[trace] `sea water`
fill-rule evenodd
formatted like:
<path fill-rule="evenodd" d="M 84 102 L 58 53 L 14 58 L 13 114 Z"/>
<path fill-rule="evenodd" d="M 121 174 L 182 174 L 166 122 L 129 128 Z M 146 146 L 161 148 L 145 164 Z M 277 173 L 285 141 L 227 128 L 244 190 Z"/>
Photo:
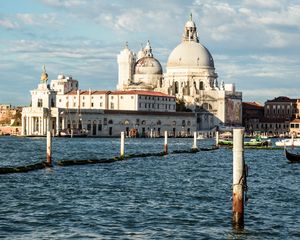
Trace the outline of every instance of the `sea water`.
<path fill-rule="evenodd" d="M 98 159 L 119 156 L 120 140 L 116 138 L 98 138 L 72 139 L 54 138 L 53 143 L 53 168 L 24 173 L 0 175 L 0 239 L 7 239 L 300 239 L 300 164 L 288 164 L 282 150 L 245 150 L 245 160 L 249 167 L 248 186 L 249 200 L 245 208 L 245 227 L 243 231 L 232 230 L 231 220 L 232 208 L 232 150 L 224 148 L 213 151 L 202 151 L 195 154 L 171 154 L 161 157 L 136 158 L 107 164 L 100 164 L 60 167 L 54 163 L 60 160 L 89 159 Z M 39 138 L 0 137 L 0 167 L 19 166 L 44 161 L 46 157 L 46 138 Z M 126 139 L 125 154 L 136 153 L 163 152 L 164 138 L 155 139 Z M 169 139 L 169 151 L 190 149 L 194 139 Z M 198 140 L 198 147 L 213 145 L 213 140 Z"/>

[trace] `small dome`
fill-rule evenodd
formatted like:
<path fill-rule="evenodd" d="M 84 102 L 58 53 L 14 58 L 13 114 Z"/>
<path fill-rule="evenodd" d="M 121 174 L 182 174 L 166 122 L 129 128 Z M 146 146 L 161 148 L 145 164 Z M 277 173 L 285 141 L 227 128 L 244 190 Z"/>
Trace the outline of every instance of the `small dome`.
<path fill-rule="evenodd" d="M 143 57 L 136 62 L 135 67 L 135 74 L 162 74 L 162 69 L 161 65 L 158 60 L 152 57 Z"/>
<path fill-rule="evenodd" d="M 207 48 L 205 48 L 202 44 L 192 41 L 184 41 L 175 48 L 171 53 L 168 59 L 167 66 L 168 67 L 203 67 L 214 68 L 214 62 L 212 57 L 210 53 Z"/>
<path fill-rule="evenodd" d="M 190 20 L 186 22 L 185 27 L 188 28 L 195 28 L 196 27 L 195 23 L 191 20 Z"/>

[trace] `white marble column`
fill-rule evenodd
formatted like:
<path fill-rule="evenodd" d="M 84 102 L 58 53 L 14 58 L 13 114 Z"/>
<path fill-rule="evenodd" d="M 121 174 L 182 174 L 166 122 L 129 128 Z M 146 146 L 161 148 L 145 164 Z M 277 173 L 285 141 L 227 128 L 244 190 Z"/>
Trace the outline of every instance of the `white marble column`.
<path fill-rule="evenodd" d="M 60 120 L 59 113 L 56 117 L 56 135 L 60 134 L 59 133 L 60 127 Z"/>
<path fill-rule="evenodd" d="M 29 121 L 27 120 L 29 120 L 28 117 L 29 116 L 26 116 L 25 125 L 25 134 L 28 135 L 29 129 Z"/>
<path fill-rule="evenodd" d="M 42 127 L 43 123 L 43 120 L 41 115 L 39 118 L 39 135 L 43 135 L 43 127 L 42 129 L 43 125 Z"/>
<path fill-rule="evenodd" d="M 25 117 L 23 115 L 22 117 L 22 128 L 21 135 L 24 136 L 25 134 L 25 127 L 26 129 L 25 123 L 26 125 L 25 121 Z"/>
<path fill-rule="evenodd" d="M 41 135 L 44 135 L 44 118 L 42 115 L 41 120 Z"/>
<path fill-rule="evenodd" d="M 28 115 L 27 120 L 27 135 L 30 135 L 30 118 Z"/>

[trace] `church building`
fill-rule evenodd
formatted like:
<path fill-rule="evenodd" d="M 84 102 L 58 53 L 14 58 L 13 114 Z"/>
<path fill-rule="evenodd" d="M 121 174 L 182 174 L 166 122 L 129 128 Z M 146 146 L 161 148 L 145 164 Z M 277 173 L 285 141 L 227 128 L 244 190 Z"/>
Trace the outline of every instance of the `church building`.
<path fill-rule="evenodd" d="M 211 131 L 216 130 L 218 126 L 240 126 L 242 122 L 242 93 L 235 91 L 235 84 L 226 84 L 222 81 L 218 83 L 218 75 L 215 71 L 214 61 L 208 49 L 200 43 L 196 26 L 191 16 L 185 25 L 181 43 L 171 52 L 168 59 L 165 74 L 159 61 L 155 58 L 149 41 L 137 54 L 128 48 L 128 43 L 117 57 L 118 67 L 118 79 L 117 90 L 80 90 L 78 81 L 69 76 L 59 75 L 57 80 L 52 80 L 48 85 L 48 76 L 44 67 L 38 88 L 31 91 L 31 107 L 22 108 L 22 135 L 46 135 L 47 119 L 50 115 L 50 127 L 55 135 L 59 136 L 61 132 L 77 129 L 85 130 L 89 136 L 117 136 L 124 130 L 129 137 L 134 129 L 136 136 L 161 136 L 163 131 L 168 131 L 170 136 L 191 136 L 193 131 L 207 130 Z M 176 111 L 176 107 L 182 110 L 181 112 Z"/>
<path fill-rule="evenodd" d="M 191 15 L 189 20 L 185 24 L 181 43 L 171 52 L 168 59 L 165 73 L 164 74 L 160 63 L 153 55 L 149 40 L 145 47 L 136 54 L 126 46 L 118 56 L 119 72 L 119 80 L 117 88 L 121 90 L 129 90 L 134 89 L 158 91 L 176 97 L 177 103 L 183 103 L 187 109 L 196 113 L 197 117 L 197 130 L 208 130 L 221 125 L 235 125 L 240 126 L 242 123 L 242 93 L 237 91 L 234 84 L 226 84 L 222 81 L 218 83 L 218 75 L 215 71 L 214 61 L 212 56 L 208 49 L 200 43 L 196 26 Z"/>

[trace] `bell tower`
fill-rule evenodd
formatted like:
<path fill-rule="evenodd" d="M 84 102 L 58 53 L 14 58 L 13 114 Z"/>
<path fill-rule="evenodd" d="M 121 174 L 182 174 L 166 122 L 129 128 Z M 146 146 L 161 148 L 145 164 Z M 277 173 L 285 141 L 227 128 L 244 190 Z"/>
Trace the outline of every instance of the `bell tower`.
<path fill-rule="evenodd" d="M 119 67 L 118 74 L 118 82 L 117 89 L 120 90 L 124 90 L 124 86 L 129 84 L 132 80 L 133 77 L 134 67 L 136 59 L 134 52 L 131 51 L 128 47 L 128 43 L 126 42 L 124 49 L 121 51 L 117 58 L 118 64 L 118 69 Z"/>

